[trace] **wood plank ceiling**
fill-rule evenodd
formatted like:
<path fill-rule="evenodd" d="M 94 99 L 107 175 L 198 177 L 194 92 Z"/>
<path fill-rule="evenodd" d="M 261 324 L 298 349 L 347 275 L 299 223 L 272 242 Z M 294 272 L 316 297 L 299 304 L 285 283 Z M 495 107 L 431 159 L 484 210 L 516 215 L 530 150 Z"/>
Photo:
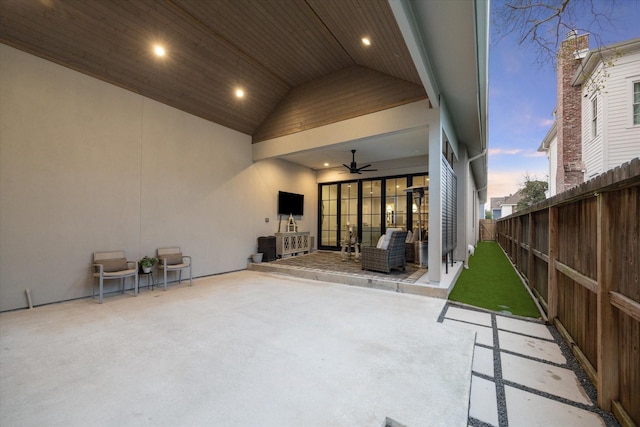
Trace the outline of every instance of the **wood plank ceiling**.
<path fill-rule="evenodd" d="M 425 92 L 388 4 L 387 0 L 110 0 L 0 0 L 0 40 L 4 43 L 230 128 L 253 136 L 254 142 L 287 134 L 426 98 Z M 164 45 L 168 54 L 161 58 L 153 54 L 153 44 Z M 242 87 L 247 95 L 240 99 L 234 95 L 237 87 Z M 372 45 L 367 47 L 362 44 L 362 37 L 370 37 Z"/>

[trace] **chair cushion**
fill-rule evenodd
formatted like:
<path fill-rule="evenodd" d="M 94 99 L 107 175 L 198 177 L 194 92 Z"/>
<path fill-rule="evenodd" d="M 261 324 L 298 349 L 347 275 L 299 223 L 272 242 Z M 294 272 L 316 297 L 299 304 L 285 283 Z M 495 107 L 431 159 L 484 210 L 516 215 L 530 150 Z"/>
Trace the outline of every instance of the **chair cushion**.
<path fill-rule="evenodd" d="M 167 265 L 172 265 L 181 264 L 183 261 L 182 253 L 176 253 L 172 254 L 167 254 L 159 256 L 164 259 L 165 257 Z"/>
<path fill-rule="evenodd" d="M 190 265 L 187 263 L 182 263 L 178 264 L 175 264 L 167 265 L 166 268 L 168 271 L 174 270 L 177 270 L 188 267 Z M 162 269 L 163 267 L 161 264 L 160 268 Z"/>
<path fill-rule="evenodd" d="M 385 235 L 381 235 L 377 243 L 376 248 L 381 249 L 383 246 L 386 239 L 385 240 Z"/>
<path fill-rule="evenodd" d="M 118 277 L 122 276 L 133 275 L 135 274 L 137 270 L 135 269 L 129 269 L 122 271 L 110 272 L 104 273 L 104 277 Z"/>
<path fill-rule="evenodd" d="M 109 259 L 101 260 L 97 263 L 103 265 L 103 271 L 106 273 L 117 272 L 127 270 L 129 269 L 126 258 L 116 258 L 114 259 Z"/>

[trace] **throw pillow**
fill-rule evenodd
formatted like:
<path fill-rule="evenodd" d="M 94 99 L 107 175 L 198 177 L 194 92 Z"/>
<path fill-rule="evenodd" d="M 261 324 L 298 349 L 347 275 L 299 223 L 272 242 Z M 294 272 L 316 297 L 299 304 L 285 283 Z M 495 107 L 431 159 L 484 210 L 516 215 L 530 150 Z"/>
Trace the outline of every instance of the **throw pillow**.
<path fill-rule="evenodd" d="M 129 269 L 126 258 L 118 258 L 114 259 L 101 260 L 96 262 L 98 264 L 103 264 L 103 272 L 117 272 L 127 270 Z"/>
<path fill-rule="evenodd" d="M 385 237 L 384 241 L 381 247 L 381 249 L 387 250 L 389 246 L 390 242 L 390 235 L 389 237 Z"/>
<path fill-rule="evenodd" d="M 394 228 L 387 228 L 386 233 L 386 240 L 388 240 L 390 239 L 393 232 L 398 231 L 403 231 L 403 229 L 401 228 L 397 228 L 398 227 Z"/>
<path fill-rule="evenodd" d="M 407 233 L 407 237 L 406 238 L 405 243 L 409 243 L 413 242 L 413 237 L 412 232 L 410 229 Z"/>
<path fill-rule="evenodd" d="M 385 235 L 381 235 L 377 243 L 376 248 L 377 248 L 381 249 L 384 244 L 385 240 Z"/>
<path fill-rule="evenodd" d="M 177 253 L 173 254 L 169 254 L 161 255 L 160 258 L 165 258 L 166 260 L 167 265 L 172 265 L 181 264 L 183 260 L 182 255 L 182 253 Z"/>

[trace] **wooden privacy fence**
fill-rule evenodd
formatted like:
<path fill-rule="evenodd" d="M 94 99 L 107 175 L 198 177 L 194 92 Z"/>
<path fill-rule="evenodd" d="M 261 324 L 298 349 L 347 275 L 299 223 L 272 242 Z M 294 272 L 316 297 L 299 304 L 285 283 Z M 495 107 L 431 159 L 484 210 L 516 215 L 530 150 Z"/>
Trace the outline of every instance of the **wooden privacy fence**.
<path fill-rule="evenodd" d="M 640 159 L 636 159 L 577 187 L 503 219 L 497 221 L 498 241 L 541 303 L 550 322 L 554 324 L 572 349 L 597 388 L 599 408 L 612 412 L 623 425 L 640 425 Z"/>
<path fill-rule="evenodd" d="M 480 236 L 480 241 L 496 241 L 496 220 L 481 219 L 479 224 Z"/>

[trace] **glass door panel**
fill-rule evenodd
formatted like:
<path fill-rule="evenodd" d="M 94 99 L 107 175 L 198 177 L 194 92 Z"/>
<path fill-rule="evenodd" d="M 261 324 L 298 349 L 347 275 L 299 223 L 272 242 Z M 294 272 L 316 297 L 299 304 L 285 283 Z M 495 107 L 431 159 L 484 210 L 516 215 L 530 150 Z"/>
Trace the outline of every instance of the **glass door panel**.
<path fill-rule="evenodd" d="M 386 180 L 386 192 L 385 215 L 385 223 L 387 228 L 402 228 L 406 229 L 407 225 L 407 196 L 404 190 L 407 186 L 407 178 L 391 178 Z"/>
<path fill-rule="evenodd" d="M 412 230 L 417 233 L 420 227 L 422 231 L 422 240 L 427 240 L 428 232 L 428 209 L 429 191 L 427 189 L 423 198 L 420 206 L 417 205 L 418 202 L 416 198 L 413 198 L 412 203 Z M 419 176 L 414 176 L 412 186 L 429 186 L 429 175 L 421 175 Z M 416 240 L 418 240 L 418 233 L 416 235 Z"/>
<path fill-rule="evenodd" d="M 358 185 L 356 181 L 351 183 L 345 183 L 341 184 L 341 204 L 340 225 L 341 231 L 340 236 L 340 240 L 349 240 L 349 231 L 352 231 L 351 237 L 357 237 L 358 201 Z"/>
<path fill-rule="evenodd" d="M 338 243 L 338 224 L 337 226 L 338 218 L 338 184 L 322 185 L 321 216 L 321 225 L 320 229 L 321 233 L 321 245 L 327 247 L 337 247 Z"/>
<path fill-rule="evenodd" d="M 362 226 L 362 235 L 361 246 L 375 246 L 381 234 L 382 220 L 382 180 L 368 180 L 362 182 L 362 212 L 361 216 Z"/>

